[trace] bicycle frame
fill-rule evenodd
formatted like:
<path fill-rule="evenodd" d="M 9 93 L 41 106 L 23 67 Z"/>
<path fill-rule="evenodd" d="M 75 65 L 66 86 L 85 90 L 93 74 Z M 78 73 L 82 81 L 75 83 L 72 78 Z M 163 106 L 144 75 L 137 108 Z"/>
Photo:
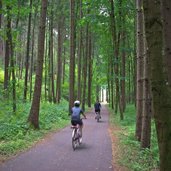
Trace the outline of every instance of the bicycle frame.
<path fill-rule="evenodd" d="M 96 116 L 95 119 L 96 117 L 97 122 L 99 122 L 100 118 L 100 112 L 95 112 Z"/>
<path fill-rule="evenodd" d="M 78 124 L 75 126 L 71 126 L 72 130 L 73 128 L 72 135 L 72 144 L 73 150 L 75 150 L 77 146 L 81 143 L 80 138 L 80 127 Z"/>

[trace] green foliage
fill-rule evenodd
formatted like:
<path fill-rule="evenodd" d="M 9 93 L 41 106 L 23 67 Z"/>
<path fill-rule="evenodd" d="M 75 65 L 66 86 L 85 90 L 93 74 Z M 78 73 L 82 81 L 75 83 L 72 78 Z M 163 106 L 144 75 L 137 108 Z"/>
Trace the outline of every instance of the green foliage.
<path fill-rule="evenodd" d="M 1 67 L 0 70 L 0 83 L 1 85 L 4 81 L 4 71 L 1 70 Z"/>
<path fill-rule="evenodd" d="M 22 104 L 24 103 L 18 103 L 16 115 L 13 115 L 8 108 L 7 102 L 3 102 L 4 104 L 3 109 L 1 106 L 0 115 L 0 156 L 5 157 L 9 155 L 14 154 L 18 151 L 27 148 L 42 137 L 47 133 L 53 130 L 55 130 L 63 127 L 69 123 L 68 112 L 68 106 L 67 102 L 63 100 L 59 105 L 47 103 L 43 103 L 41 104 L 40 115 L 40 130 L 35 130 L 31 128 L 27 122 L 28 114 L 28 112 L 30 108 L 30 103 Z"/>
<path fill-rule="evenodd" d="M 151 149 L 141 149 L 140 146 L 140 142 L 137 141 L 135 137 L 135 122 L 136 118 L 135 113 L 135 107 L 132 105 L 128 105 L 124 115 L 126 118 L 122 121 L 120 121 L 119 115 L 112 115 L 113 121 L 114 119 L 114 124 L 116 124 L 120 126 L 122 130 L 120 134 L 119 134 L 121 153 L 121 157 L 119 161 L 120 165 L 121 165 L 125 166 L 131 170 L 138 171 L 148 171 L 158 167 L 159 156 L 158 155 L 158 149 L 156 133 L 154 125 L 154 122 L 152 125 Z"/>

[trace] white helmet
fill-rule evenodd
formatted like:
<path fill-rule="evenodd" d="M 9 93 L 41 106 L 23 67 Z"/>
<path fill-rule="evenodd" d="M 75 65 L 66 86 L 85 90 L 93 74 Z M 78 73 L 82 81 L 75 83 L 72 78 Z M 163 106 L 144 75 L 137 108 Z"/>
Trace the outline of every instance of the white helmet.
<path fill-rule="evenodd" d="M 74 106 L 79 106 L 80 105 L 80 101 L 78 100 L 77 99 L 74 103 Z"/>

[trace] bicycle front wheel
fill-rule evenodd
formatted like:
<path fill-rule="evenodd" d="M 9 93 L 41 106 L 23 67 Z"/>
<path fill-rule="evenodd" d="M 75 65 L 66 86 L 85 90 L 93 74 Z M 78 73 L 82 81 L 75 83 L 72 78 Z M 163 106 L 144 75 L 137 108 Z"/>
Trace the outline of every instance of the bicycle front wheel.
<path fill-rule="evenodd" d="M 72 146 L 73 150 L 75 150 L 77 145 L 76 131 L 74 130 L 73 129 L 72 136 Z"/>

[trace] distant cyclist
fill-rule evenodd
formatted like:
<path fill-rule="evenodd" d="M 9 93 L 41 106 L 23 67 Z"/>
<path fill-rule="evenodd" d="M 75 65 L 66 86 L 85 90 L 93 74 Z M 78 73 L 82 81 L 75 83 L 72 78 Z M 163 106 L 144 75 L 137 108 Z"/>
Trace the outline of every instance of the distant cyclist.
<path fill-rule="evenodd" d="M 82 135 L 83 122 L 81 118 L 81 113 L 83 115 L 86 120 L 86 116 L 83 111 L 80 107 L 80 101 L 76 100 L 74 103 L 74 107 L 72 107 L 71 112 L 71 124 L 75 126 L 75 125 L 79 124 L 80 125 L 80 129 L 81 135 L 79 136 L 83 136 Z"/>
<path fill-rule="evenodd" d="M 99 113 L 101 119 L 100 111 L 101 109 L 101 105 L 98 99 L 94 105 L 95 113 L 99 112 Z"/>

